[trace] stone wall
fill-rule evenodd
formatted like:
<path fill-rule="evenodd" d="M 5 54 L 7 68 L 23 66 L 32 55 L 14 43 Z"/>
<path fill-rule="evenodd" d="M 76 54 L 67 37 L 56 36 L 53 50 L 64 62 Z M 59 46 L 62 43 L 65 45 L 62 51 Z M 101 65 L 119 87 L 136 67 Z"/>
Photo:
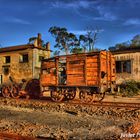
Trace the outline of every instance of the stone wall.
<path fill-rule="evenodd" d="M 33 73 L 33 77 L 35 78 L 39 78 L 40 71 L 41 65 L 41 61 L 39 59 L 40 56 L 44 58 L 45 59 L 50 57 L 50 52 L 49 51 L 37 49 L 35 49 L 37 48 L 33 49 L 33 68 L 34 66 Z"/>
<path fill-rule="evenodd" d="M 41 65 L 41 61 L 39 60 L 39 56 L 46 58 L 50 57 L 50 52 L 48 52 L 48 51 L 36 48 L 27 48 L 29 49 L 19 51 L 15 51 L 7 52 L 0 53 L 0 83 L 4 83 L 9 81 L 9 76 L 10 76 L 17 82 L 21 82 L 22 79 L 26 79 L 39 78 L 40 71 Z M 29 58 L 29 61 L 27 62 L 20 62 L 20 58 L 22 54 L 28 54 Z M 4 62 L 5 56 L 10 56 L 11 60 L 11 62 L 10 63 L 6 63 Z M 9 69 L 9 74 L 4 74 L 4 67 L 8 67 Z"/>
<path fill-rule="evenodd" d="M 117 73 L 116 76 L 117 80 L 116 78 L 117 83 L 120 83 L 127 80 L 133 80 L 140 81 L 140 52 L 137 52 L 133 53 L 126 53 L 118 54 L 114 54 L 116 61 L 121 61 L 130 60 L 131 62 L 131 72 L 129 73 L 125 72 L 121 73 Z"/>
<path fill-rule="evenodd" d="M 0 74 L 2 77 L 2 83 L 4 83 L 8 81 L 9 80 L 9 76 L 10 76 L 17 82 L 21 82 L 21 79 L 25 79 L 30 78 L 28 79 L 32 78 L 32 73 L 33 75 L 32 70 L 32 49 L 26 49 L 28 50 L 16 51 L 15 51 L 3 53 L 0 54 Z M 28 54 L 29 58 L 29 62 L 20 62 L 20 58 L 22 54 Z M 9 56 L 11 57 L 11 61 L 10 63 L 6 63 L 4 62 L 5 56 Z M 9 72 L 8 74 L 4 74 L 4 67 L 9 67 Z"/>

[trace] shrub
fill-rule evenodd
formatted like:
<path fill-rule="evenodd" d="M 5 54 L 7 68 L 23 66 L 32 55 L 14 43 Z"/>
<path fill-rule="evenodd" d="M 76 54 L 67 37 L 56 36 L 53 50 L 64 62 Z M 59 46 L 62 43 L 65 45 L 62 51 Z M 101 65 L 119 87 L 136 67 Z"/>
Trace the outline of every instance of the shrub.
<path fill-rule="evenodd" d="M 129 81 L 127 81 L 124 83 L 120 85 L 120 91 L 124 97 L 125 96 L 132 97 L 132 96 L 137 95 L 139 94 L 140 84 L 140 82 L 137 82 L 133 80 Z"/>

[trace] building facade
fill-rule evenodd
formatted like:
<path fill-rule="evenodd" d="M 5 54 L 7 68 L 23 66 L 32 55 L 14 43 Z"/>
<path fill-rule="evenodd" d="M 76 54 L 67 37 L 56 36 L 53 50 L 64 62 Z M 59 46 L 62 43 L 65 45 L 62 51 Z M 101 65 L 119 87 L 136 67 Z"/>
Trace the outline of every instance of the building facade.
<path fill-rule="evenodd" d="M 12 77 L 15 81 L 16 82 L 21 82 L 21 79 L 28 79 L 39 78 L 41 64 L 41 60 L 45 58 L 49 58 L 50 56 L 50 46 L 49 42 L 46 46 L 47 47 L 42 47 L 41 40 L 41 36 L 39 33 L 38 36 L 34 41 L 33 44 L 27 44 L 23 45 L 13 46 L 2 48 L 0 48 L 0 82 L 1 84 L 6 83 L 9 79 L 9 77 Z"/>
<path fill-rule="evenodd" d="M 119 84 L 125 81 L 131 80 L 140 81 L 140 49 L 139 47 L 135 48 L 137 47 L 133 48 L 127 48 L 122 50 L 118 50 L 112 51 L 113 54 L 115 58 L 116 64 L 116 82 Z"/>

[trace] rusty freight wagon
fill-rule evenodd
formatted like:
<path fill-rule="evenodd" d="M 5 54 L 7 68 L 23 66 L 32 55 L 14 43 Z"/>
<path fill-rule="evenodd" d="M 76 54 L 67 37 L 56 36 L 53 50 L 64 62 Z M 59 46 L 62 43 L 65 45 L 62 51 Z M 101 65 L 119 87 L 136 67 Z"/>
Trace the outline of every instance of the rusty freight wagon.
<path fill-rule="evenodd" d="M 115 62 L 114 58 L 110 52 L 108 51 L 102 51 L 98 52 L 84 53 L 79 54 L 75 54 L 63 56 L 57 56 L 52 58 L 46 59 L 42 61 L 40 80 L 40 81 L 42 92 L 49 90 L 50 91 L 51 99 L 54 101 L 60 101 L 63 99 L 71 100 L 75 98 L 76 94 L 80 93 L 79 94 L 79 97 L 82 101 L 87 102 L 100 101 L 104 98 L 105 92 L 108 92 L 113 90 L 115 85 Z"/>

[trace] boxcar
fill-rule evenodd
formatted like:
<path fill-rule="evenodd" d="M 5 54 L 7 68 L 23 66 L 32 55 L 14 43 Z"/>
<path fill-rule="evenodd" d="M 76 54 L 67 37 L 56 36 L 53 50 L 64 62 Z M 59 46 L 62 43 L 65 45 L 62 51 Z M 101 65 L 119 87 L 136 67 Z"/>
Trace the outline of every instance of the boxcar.
<path fill-rule="evenodd" d="M 54 101 L 60 101 L 64 99 L 69 100 L 71 100 L 75 98 L 76 94 L 79 94 L 79 97 L 82 101 L 87 102 L 100 101 L 104 98 L 105 92 L 112 92 L 115 86 L 115 60 L 111 52 L 107 51 L 101 51 L 99 52 L 95 52 L 76 54 L 62 56 L 58 56 L 51 58 L 43 60 L 41 66 L 40 83 L 42 92 L 49 90 L 50 92 L 51 99 Z"/>

